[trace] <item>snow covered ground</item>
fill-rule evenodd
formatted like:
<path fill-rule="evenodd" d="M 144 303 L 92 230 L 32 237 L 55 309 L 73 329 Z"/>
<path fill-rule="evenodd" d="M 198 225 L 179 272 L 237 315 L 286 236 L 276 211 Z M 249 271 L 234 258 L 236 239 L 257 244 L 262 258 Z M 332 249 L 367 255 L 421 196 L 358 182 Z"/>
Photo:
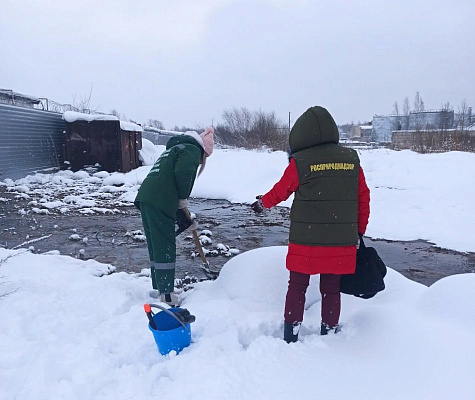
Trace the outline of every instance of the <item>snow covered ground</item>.
<path fill-rule="evenodd" d="M 358 150 L 371 192 L 371 213 L 367 236 L 392 240 L 427 240 L 441 247 L 458 251 L 475 251 L 475 214 L 472 209 L 475 196 L 475 154 L 456 152 L 437 154 L 420 154 L 409 151 L 376 150 Z M 38 174 L 15 181 L 5 180 L 2 184 L 7 186 L 6 190 L 31 201 L 28 209 L 20 209 L 20 213 L 67 213 L 77 211 L 86 214 L 119 212 L 117 207 L 132 204 L 140 185 L 158 156 L 164 151 L 164 146 L 154 146 L 145 139 L 141 156 L 147 165 L 125 174 L 88 171 L 62 171 L 55 174 Z M 228 200 L 232 202 L 251 203 L 256 195 L 265 193 L 279 180 L 287 164 L 287 155 L 282 152 L 250 151 L 238 149 L 217 149 L 209 160 L 205 172 L 196 182 L 192 195 L 198 197 Z M 290 206 L 291 198 L 283 205 Z"/>
<path fill-rule="evenodd" d="M 441 247 L 463 252 L 475 252 L 475 216 L 473 204 L 475 197 L 475 153 L 452 152 L 439 154 L 420 154 L 410 151 L 395 151 L 384 149 L 358 150 L 371 194 L 371 211 L 367 235 L 373 238 L 407 241 L 421 239 L 432 242 Z M 192 195 L 207 198 L 224 198 L 234 202 L 252 202 L 255 196 L 267 192 L 280 178 L 288 163 L 286 154 L 282 152 L 271 153 L 241 150 L 217 150 L 210 159 L 205 173 L 197 180 Z M 284 205 L 291 206 L 292 197 Z"/>
<path fill-rule="evenodd" d="M 320 302 L 317 277 L 312 277 L 300 342 L 289 345 L 282 340 L 282 314 L 287 281 L 285 266 L 286 247 L 270 247 L 244 253 L 228 261 L 217 280 L 197 284 L 194 291 L 183 293 L 184 305 L 198 318 L 192 326 L 193 343 L 177 356 L 161 356 L 157 351 L 142 307 L 150 282 L 146 276 L 116 273 L 107 276 L 114 268 L 91 260 L 83 261 L 60 255 L 36 255 L 28 252 L 0 249 L 0 261 L 12 255 L 1 267 L 4 284 L 0 291 L 14 291 L 0 300 L 2 327 L 0 332 L 0 400 L 23 399 L 207 399 L 310 399 L 325 398 L 348 399 L 471 399 L 475 390 L 475 292 L 475 274 L 456 275 L 440 280 L 429 288 L 409 280 L 392 270 L 388 270 L 386 290 L 369 301 L 342 295 L 342 333 L 321 337 L 317 333 L 320 321 Z"/>
<path fill-rule="evenodd" d="M 437 154 L 421 154 L 410 151 L 370 150 L 360 152 L 361 160 L 371 192 L 371 215 L 367 234 L 374 238 L 382 238 L 394 240 L 408 240 L 423 239 L 432 242 L 441 247 L 460 251 L 475 252 L 475 216 L 473 204 L 475 197 L 475 153 L 453 152 Z"/>

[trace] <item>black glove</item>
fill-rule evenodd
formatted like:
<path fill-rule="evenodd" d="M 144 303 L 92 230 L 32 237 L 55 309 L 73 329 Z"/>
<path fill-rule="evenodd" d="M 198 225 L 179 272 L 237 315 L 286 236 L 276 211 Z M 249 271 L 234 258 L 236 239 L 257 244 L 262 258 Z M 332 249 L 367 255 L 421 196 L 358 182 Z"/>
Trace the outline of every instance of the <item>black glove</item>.
<path fill-rule="evenodd" d="M 251 207 L 255 213 L 259 214 L 263 212 L 264 211 L 264 207 L 261 198 L 262 200 L 262 195 L 256 196 L 256 198 L 258 200 L 251 204 Z"/>
<path fill-rule="evenodd" d="M 178 225 L 178 229 L 176 232 L 176 236 L 177 236 L 181 233 L 187 229 L 192 225 L 193 221 L 189 220 L 186 215 L 183 209 L 178 209 L 176 213 L 176 224 Z"/>

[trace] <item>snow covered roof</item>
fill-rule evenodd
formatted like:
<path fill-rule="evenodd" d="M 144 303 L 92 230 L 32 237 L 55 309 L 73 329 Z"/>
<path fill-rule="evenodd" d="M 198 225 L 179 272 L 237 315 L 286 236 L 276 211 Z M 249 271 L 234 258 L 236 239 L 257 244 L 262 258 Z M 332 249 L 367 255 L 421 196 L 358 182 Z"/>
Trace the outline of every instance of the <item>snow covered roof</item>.
<path fill-rule="evenodd" d="M 359 126 L 360 128 L 361 129 L 372 129 L 372 125 L 363 125 Z"/>
<path fill-rule="evenodd" d="M 155 133 L 163 135 L 180 135 L 185 133 L 180 131 L 175 131 L 160 129 L 154 127 L 148 126 L 144 126 L 144 130 L 146 131 Z"/>
<path fill-rule="evenodd" d="M 113 115 L 99 114 L 89 114 L 71 111 L 67 111 L 63 113 L 63 118 L 66 122 L 71 123 L 77 121 L 85 121 L 89 122 L 94 121 L 119 121 L 119 118 Z M 141 132 L 143 131 L 142 127 L 134 123 L 125 121 L 120 121 L 120 129 L 128 131 Z"/>
<path fill-rule="evenodd" d="M 417 114 L 436 114 L 444 112 L 450 113 L 454 112 L 454 110 L 434 109 L 430 110 L 416 111 L 410 111 L 410 114 L 414 115 Z M 382 115 L 376 114 L 372 117 L 375 118 L 389 118 L 387 117 L 396 118 L 403 118 L 407 117 L 407 115 L 401 114 L 392 114 Z"/>
<path fill-rule="evenodd" d="M 40 103 L 40 99 L 36 97 L 19 93 L 12 90 L 6 89 L 1 89 L 0 87 L 0 96 L 5 97 L 12 98 L 24 101 L 30 102 L 36 104 Z"/>
<path fill-rule="evenodd" d="M 142 127 L 137 124 L 130 122 L 124 121 L 120 121 L 120 127 L 121 129 L 126 131 L 141 132 L 143 131 Z"/>
<path fill-rule="evenodd" d="M 386 114 L 384 115 L 376 114 L 373 116 L 373 120 L 375 118 L 386 118 L 390 117 L 395 118 L 406 117 L 405 115 L 399 114 Z"/>
<path fill-rule="evenodd" d="M 117 117 L 113 115 L 99 114 L 89 114 L 72 111 L 67 111 L 63 113 L 63 119 L 67 122 L 71 123 L 77 121 L 85 121 L 89 122 L 97 120 L 108 121 L 120 121 Z"/>
<path fill-rule="evenodd" d="M 415 111 L 411 111 L 410 114 L 421 114 L 438 113 L 446 112 L 450 113 L 455 111 L 452 110 L 436 109 L 435 109 L 431 110 L 427 110 Z"/>

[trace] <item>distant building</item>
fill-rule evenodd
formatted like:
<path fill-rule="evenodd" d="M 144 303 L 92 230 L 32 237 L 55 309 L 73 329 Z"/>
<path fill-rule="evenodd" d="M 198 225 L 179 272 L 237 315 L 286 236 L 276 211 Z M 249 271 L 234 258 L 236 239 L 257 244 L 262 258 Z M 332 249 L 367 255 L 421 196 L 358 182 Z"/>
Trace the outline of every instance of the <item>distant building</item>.
<path fill-rule="evenodd" d="M 409 115 L 408 130 L 422 130 L 445 129 L 450 129 L 454 127 L 454 111 L 450 110 L 434 110 L 436 111 L 431 111 L 411 112 Z"/>
<path fill-rule="evenodd" d="M 359 126 L 361 134 L 361 140 L 367 142 L 368 142 L 372 141 L 373 133 L 373 129 L 372 125 L 363 125 Z"/>
<path fill-rule="evenodd" d="M 340 139 L 344 139 L 345 140 L 349 138 L 349 136 L 348 132 L 343 131 L 341 127 L 339 125 L 338 127 L 339 135 Z"/>
<path fill-rule="evenodd" d="M 361 141 L 370 142 L 372 141 L 373 132 L 373 128 L 372 125 L 356 125 L 352 127 L 350 134 L 350 138 L 353 140 L 357 140 Z"/>
<path fill-rule="evenodd" d="M 468 108 L 462 113 L 457 113 L 445 110 L 411 113 L 408 119 L 409 130 L 396 130 L 392 132 L 391 143 L 392 147 L 396 149 L 410 149 L 421 152 L 454 151 L 468 151 L 475 152 L 475 125 L 471 126 L 472 116 L 472 109 Z"/>
<path fill-rule="evenodd" d="M 351 139 L 356 138 L 361 138 L 361 130 L 359 126 L 357 125 L 353 125 L 355 126 L 352 126 L 350 131 L 350 135 L 349 135 Z"/>
<path fill-rule="evenodd" d="M 382 142 L 387 142 L 391 141 L 392 132 L 397 131 L 431 130 L 450 129 L 454 128 L 454 110 L 431 110 L 429 111 L 410 112 L 408 116 L 402 115 L 375 115 L 372 122 L 373 130 L 373 141 Z"/>

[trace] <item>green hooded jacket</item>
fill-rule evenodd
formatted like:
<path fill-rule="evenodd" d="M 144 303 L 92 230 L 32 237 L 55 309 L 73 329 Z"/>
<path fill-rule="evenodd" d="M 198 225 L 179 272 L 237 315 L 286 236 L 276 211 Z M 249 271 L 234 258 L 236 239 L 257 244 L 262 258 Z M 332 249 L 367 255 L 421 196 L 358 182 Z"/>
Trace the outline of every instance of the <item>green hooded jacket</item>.
<path fill-rule="evenodd" d="M 152 168 L 140 187 L 134 203 L 140 209 L 140 203 L 146 203 L 158 208 L 169 217 L 175 220 L 179 199 L 186 199 L 190 196 L 196 176 L 198 168 L 202 159 L 204 151 L 202 146 L 199 142 L 200 138 L 197 133 L 195 137 L 187 134 L 172 137 L 168 142 L 164 153 L 163 152 Z"/>
<path fill-rule="evenodd" d="M 337 126 L 329 112 L 323 107 L 316 106 L 308 109 L 295 123 L 290 133 L 289 142 L 292 155 L 296 162 L 299 179 L 299 187 L 296 192 L 291 211 L 291 224 L 289 242 L 297 244 L 315 246 L 341 246 L 356 245 L 358 238 L 357 226 L 358 208 L 358 196 L 359 158 L 355 150 L 339 146 L 339 134 Z"/>

